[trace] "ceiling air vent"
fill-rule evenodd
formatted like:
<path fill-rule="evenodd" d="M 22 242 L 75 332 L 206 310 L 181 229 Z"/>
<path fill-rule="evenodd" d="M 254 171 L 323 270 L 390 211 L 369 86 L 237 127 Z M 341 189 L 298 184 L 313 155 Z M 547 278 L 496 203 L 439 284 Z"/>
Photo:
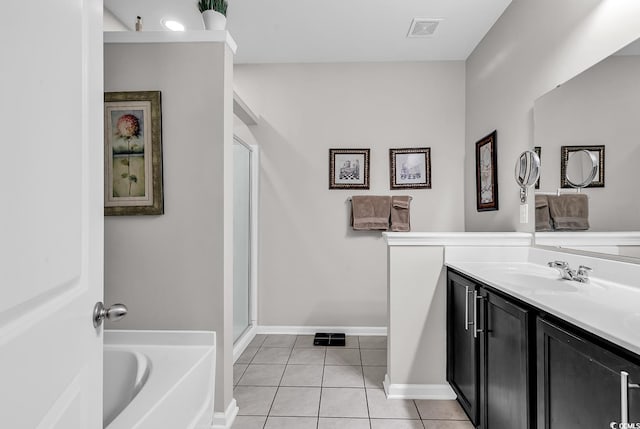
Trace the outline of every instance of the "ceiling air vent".
<path fill-rule="evenodd" d="M 440 19 L 414 18 L 411 23 L 409 31 L 407 37 L 413 38 L 416 37 L 428 37 L 433 35 L 436 29 L 442 20 Z"/>

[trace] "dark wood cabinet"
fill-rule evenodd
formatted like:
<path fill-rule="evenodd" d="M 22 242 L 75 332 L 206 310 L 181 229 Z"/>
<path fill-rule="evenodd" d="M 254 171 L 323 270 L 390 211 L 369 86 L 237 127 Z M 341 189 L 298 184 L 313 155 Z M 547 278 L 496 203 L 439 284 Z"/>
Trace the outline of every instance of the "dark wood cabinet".
<path fill-rule="evenodd" d="M 612 427 L 619 428 L 621 422 L 637 423 L 629 428 L 640 427 L 640 390 L 637 385 L 640 381 L 640 367 L 636 356 L 627 353 L 586 334 L 577 333 L 564 323 L 538 318 L 537 323 L 537 392 L 538 429 L 556 429 L 574 427 L 599 429 Z"/>
<path fill-rule="evenodd" d="M 447 285 L 447 379 L 458 396 L 458 400 L 475 427 L 482 429 L 564 429 L 570 427 L 586 429 L 640 429 L 640 356 L 580 328 L 462 274 L 449 269 Z"/>
<path fill-rule="evenodd" d="M 447 379 L 458 396 L 458 400 L 474 425 L 484 429 L 510 429 L 514 428 L 525 429 L 532 428 L 533 380 L 531 369 L 536 367 L 531 364 L 533 319 L 529 309 L 519 305 L 475 282 L 450 270 L 448 277 L 447 295 L 448 299 L 447 316 L 448 321 L 447 338 Z"/>
<path fill-rule="evenodd" d="M 480 351 L 480 427 L 484 429 L 533 429 L 535 424 L 534 406 L 535 394 L 533 383 L 535 383 L 534 371 L 535 367 L 534 338 L 533 334 L 535 315 L 531 315 L 531 310 L 485 288 L 481 288 L 479 309 Z"/>
<path fill-rule="evenodd" d="M 457 395 L 460 404 L 467 414 L 474 425 L 479 424 L 479 369 L 478 365 L 479 351 L 479 344 L 477 336 L 474 332 L 473 317 L 474 316 L 472 302 L 474 295 L 478 293 L 478 286 L 473 282 L 453 272 L 449 272 L 447 283 L 447 380 Z"/>

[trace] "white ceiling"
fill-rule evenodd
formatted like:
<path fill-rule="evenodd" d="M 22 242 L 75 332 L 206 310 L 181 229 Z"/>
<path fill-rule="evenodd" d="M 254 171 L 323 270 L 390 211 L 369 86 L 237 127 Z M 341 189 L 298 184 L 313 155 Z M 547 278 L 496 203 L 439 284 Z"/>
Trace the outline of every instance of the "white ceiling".
<path fill-rule="evenodd" d="M 309 0 L 229 0 L 228 29 L 238 45 L 235 63 L 274 63 L 455 60 L 465 60 L 507 7 L 512 0 Z M 142 16 L 145 30 L 165 30 L 160 23 L 162 19 L 174 19 L 180 21 L 189 29 L 202 29 L 203 25 L 194 0 L 104 0 L 105 8 L 129 28 L 133 27 L 136 15 Z M 411 22 L 414 17 L 442 19 L 434 35 L 426 38 L 406 38 Z"/>

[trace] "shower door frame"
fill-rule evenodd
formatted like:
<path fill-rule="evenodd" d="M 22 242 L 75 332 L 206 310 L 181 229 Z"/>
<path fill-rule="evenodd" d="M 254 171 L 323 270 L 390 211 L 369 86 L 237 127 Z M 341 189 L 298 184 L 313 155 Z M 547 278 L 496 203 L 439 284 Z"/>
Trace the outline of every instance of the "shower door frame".
<path fill-rule="evenodd" d="M 249 253 L 249 325 L 236 341 L 234 338 L 234 360 L 235 362 L 237 352 L 241 352 L 255 335 L 257 323 L 258 273 L 258 217 L 259 195 L 259 146 L 246 143 L 240 136 L 234 134 L 234 144 L 239 144 L 245 147 L 249 152 L 250 190 L 249 207 L 249 214 L 250 218 L 249 231 L 250 248 Z"/>

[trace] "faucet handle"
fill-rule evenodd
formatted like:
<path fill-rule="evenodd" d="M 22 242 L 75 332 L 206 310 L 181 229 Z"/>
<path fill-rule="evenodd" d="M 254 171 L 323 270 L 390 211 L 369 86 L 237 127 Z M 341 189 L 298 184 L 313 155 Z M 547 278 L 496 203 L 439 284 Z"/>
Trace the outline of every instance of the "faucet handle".
<path fill-rule="evenodd" d="M 590 272 L 594 270 L 588 266 L 580 265 L 578 270 L 578 274 L 583 276 L 588 277 L 589 273 Z"/>
<path fill-rule="evenodd" d="M 568 262 L 556 260 L 556 261 L 547 262 L 549 267 L 558 268 L 565 268 L 569 266 Z"/>

